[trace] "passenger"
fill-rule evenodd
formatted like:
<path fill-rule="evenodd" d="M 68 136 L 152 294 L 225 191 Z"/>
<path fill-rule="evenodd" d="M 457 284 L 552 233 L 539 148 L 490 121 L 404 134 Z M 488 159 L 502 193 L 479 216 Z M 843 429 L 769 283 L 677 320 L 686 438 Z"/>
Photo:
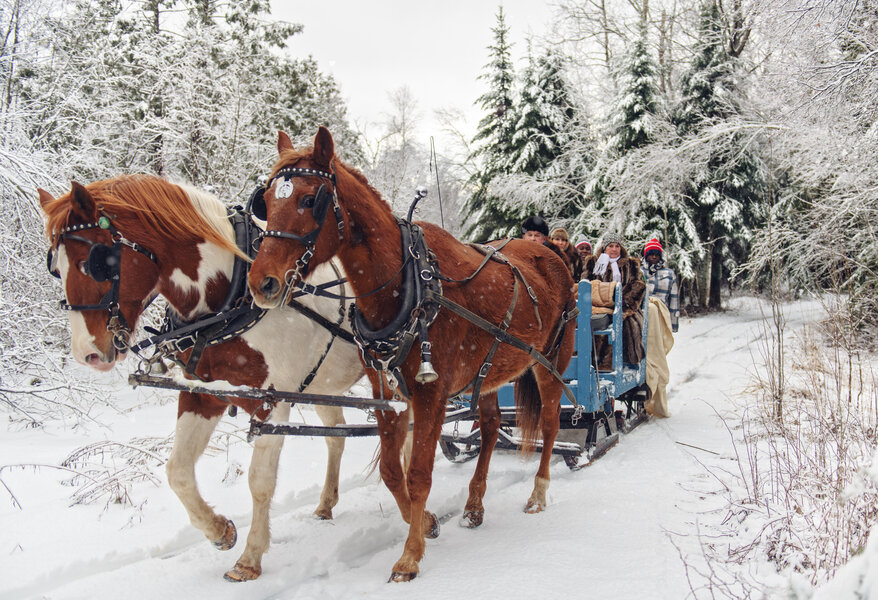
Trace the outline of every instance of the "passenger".
<path fill-rule="evenodd" d="M 563 228 L 558 227 L 552 230 L 550 237 L 550 241 L 567 257 L 568 266 L 575 282 L 579 282 L 582 272 L 582 262 L 579 255 L 570 243 L 567 231 Z"/>
<path fill-rule="evenodd" d="M 644 249 L 644 263 L 641 268 L 646 281 L 650 296 L 660 299 L 668 309 L 671 319 L 673 333 L 678 332 L 679 310 L 679 298 L 678 287 L 674 271 L 664 263 L 663 248 L 657 239 L 653 238 L 646 245 Z"/>
<path fill-rule="evenodd" d="M 533 241 L 539 243 L 545 243 L 549 234 L 549 229 L 548 225 L 544 219 L 537 215 L 531 215 L 522 224 L 522 239 Z"/>
<path fill-rule="evenodd" d="M 583 265 L 588 257 L 592 255 L 592 246 L 590 242 L 581 235 L 577 240 L 575 244 L 575 249 L 577 252 Z"/>
<path fill-rule="evenodd" d="M 664 265 L 663 249 L 655 237 L 647 243 L 644 249 L 645 263 L 643 269 L 650 295 L 649 312 L 649 323 L 647 343 L 647 358 L 646 381 L 651 393 L 645 406 L 648 413 L 654 416 L 664 418 L 670 416 L 666 389 L 669 380 L 669 370 L 667 356 L 674 344 L 674 334 L 678 330 L 679 300 L 676 279 L 672 270 Z"/>
<path fill-rule="evenodd" d="M 642 335 L 643 317 L 641 305 L 646 288 L 640 269 L 640 263 L 636 257 L 628 255 L 621 236 L 613 232 L 606 232 L 598 244 L 596 253 L 588 258 L 583 266 L 583 279 L 616 282 L 622 287 L 623 333 L 623 361 L 630 363 L 639 363 L 645 356 Z"/>

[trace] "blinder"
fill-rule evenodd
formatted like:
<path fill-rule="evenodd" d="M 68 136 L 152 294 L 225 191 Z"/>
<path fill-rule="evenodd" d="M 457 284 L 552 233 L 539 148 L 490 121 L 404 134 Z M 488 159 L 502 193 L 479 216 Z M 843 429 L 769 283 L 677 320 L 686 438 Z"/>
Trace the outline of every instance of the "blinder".
<path fill-rule="evenodd" d="M 120 274 L 121 252 L 121 247 L 118 243 L 113 246 L 108 246 L 104 244 L 94 244 L 89 252 L 88 258 L 85 264 L 85 273 L 90 276 L 98 283 L 118 278 Z"/>
<path fill-rule="evenodd" d="M 315 195 L 306 195 L 301 199 L 299 207 L 312 209 L 312 218 L 320 224 L 325 218 L 332 200 L 332 193 L 327 191 L 326 184 L 322 184 Z M 287 177 L 291 177 L 295 175 L 279 173 L 266 187 L 256 187 L 248 203 L 248 211 L 256 218 L 263 221 L 267 221 L 267 208 L 264 197 L 265 190 L 277 179 L 285 177 L 280 186 L 288 186 L 284 193 L 291 193 L 292 185 Z M 279 192 L 278 198 L 285 197 Z"/>
<path fill-rule="evenodd" d="M 100 243 L 96 243 L 86 238 L 76 235 L 62 234 L 62 238 L 83 242 L 90 246 L 89 254 L 83 266 L 83 272 L 99 283 L 119 278 L 120 273 L 121 255 L 121 243 L 116 243 L 112 246 Z M 47 254 L 47 268 L 52 277 L 61 278 L 55 260 L 56 256 L 54 249 L 50 248 Z"/>

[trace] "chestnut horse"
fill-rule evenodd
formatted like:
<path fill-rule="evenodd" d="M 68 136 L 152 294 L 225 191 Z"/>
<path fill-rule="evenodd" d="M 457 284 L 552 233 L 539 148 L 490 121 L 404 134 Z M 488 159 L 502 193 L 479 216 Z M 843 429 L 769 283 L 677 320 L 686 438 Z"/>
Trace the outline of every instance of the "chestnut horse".
<path fill-rule="evenodd" d="M 552 446 L 558 430 L 562 381 L 534 357 L 534 351 L 555 359 L 555 373 L 566 369 L 574 347 L 574 328 L 557 325 L 567 320 L 574 304 L 572 279 L 562 260 L 549 249 L 529 241 L 511 240 L 504 246 L 499 260 L 489 260 L 475 248 L 463 244 L 440 227 L 420 221 L 416 225 L 436 259 L 443 283 L 442 296 L 479 317 L 518 338 L 524 348 L 502 343 L 490 360 L 489 352 L 502 334 L 489 332 L 443 303 L 428 330 L 437 380 L 419 375 L 419 352 L 409 352 L 394 376 L 370 367 L 366 370 L 376 398 L 387 397 L 392 386 L 406 395 L 413 417 L 413 448 L 407 474 L 400 461 L 400 448 L 408 428 L 408 416 L 387 411 L 377 414 L 381 441 L 380 472 L 410 530 L 401 557 L 392 568 L 391 581 L 408 581 L 417 575 L 425 547 L 424 538 L 438 536 L 438 519 L 424 508 L 431 486 L 435 454 L 448 398 L 472 385 L 484 362 L 490 363 L 479 406 L 483 445 L 462 520 L 463 526 L 478 526 L 482 521 L 488 462 L 500 428 L 495 389 L 525 373 L 531 393 L 520 405 L 519 421 L 527 439 L 534 440 L 539 429 L 543 440 L 541 459 L 525 510 L 531 514 L 545 509 Z M 267 213 L 266 236 L 247 276 L 255 303 L 266 308 L 278 306 L 302 273 L 337 256 L 341 260 L 357 299 L 361 327 L 378 332 L 399 321 L 407 292 L 400 276 L 410 259 L 422 253 L 400 241 L 405 222 L 396 219 L 387 204 L 362 176 L 334 156 L 334 142 L 328 130 L 320 127 L 311 149 L 295 150 L 286 134 L 280 132 L 277 147 L 279 154 L 264 194 Z M 484 263 L 477 275 L 466 281 Z"/>
<path fill-rule="evenodd" d="M 101 371 L 108 370 L 125 355 L 126 345 L 115 343 L 107 300 L 116 285 L 117 321 L 134 327 L 146 304 L 160 293 L 181 318 L 189 321 L 220 310 L 230 288 L 236 256 L 245 257 L 235 244 L 235 235 L 224 205 L 211 195 L 152 176 L 123 176 L 83 186 L 74 182 L 70 192 L 56 199 L 39 189 L 39 199 L 47 218 L 47 233 L 52 243 L 50 270 L 55 270 L 62 280 L 68 304 L 73 354 L 77 361 Z M 204 381 L 225 380 L 232 384 L 296 391 L 314 367 L 320 366 L 305 392 L 341 395 L 363 375 L 357 348 L 287 306 L 265 313 L 262 319 L 241 335 L 205 348 L 194 373 Z M 262 406 L 260 401 L 181 391 L 179 401 L 174 445 L 166 467 L 169 484 L 184 505 L 192 524 L 221 550 L 231 549 L 238 536 L 231 520 L 215 512 L 199 494 L 193 469 L 230 401 L 252 415 Z M 256 438 L 249 473 L 254 515 L 245 550 L 225 578 L 233 581 L 252 580 L 261 574 L 261 559 L 269 544 L 269 507 L 275 488 L 283 436 L 269 435 Z M 338 498 L 339 463 L 344 446 L 344 437 L 326 437 L 329 459 L 325 483 L 315 515 L 329 520 Z M 346 307 L 337 301 L 312 297 L 301 298 L 301 302 L 334 323 L 342 322 Z M 341 407 L 314 407 L 325 425 L 345 423 Z M 309 280 L 315 284 L 338 279 L 329 264 Z M 285 422 L 290 412 L 290 403 L 280 402 L 271 418 Z M 118 284 L 111 284 L 105 271 L 115 266 Z M 115 260 L 108 244 L 121 240 Z M 179 356 L 187 361 L 191 349 Z M 316 362 L 325 351 L 323 363 Z"/>

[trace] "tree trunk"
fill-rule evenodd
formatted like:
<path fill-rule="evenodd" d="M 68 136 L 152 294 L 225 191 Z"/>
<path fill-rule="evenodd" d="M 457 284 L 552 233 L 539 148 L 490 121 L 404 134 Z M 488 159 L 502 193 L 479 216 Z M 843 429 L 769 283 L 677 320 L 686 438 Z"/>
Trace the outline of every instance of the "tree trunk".
<path fill-rule="evenodd" d="M 721 309 L 722 270 L 723 262 L 723 249 L 724 245 L 721 240 L 717 239 L 713 243 L 711 251 L 710 268 L 709 299 L 708 308 L 717 310 Z"/>

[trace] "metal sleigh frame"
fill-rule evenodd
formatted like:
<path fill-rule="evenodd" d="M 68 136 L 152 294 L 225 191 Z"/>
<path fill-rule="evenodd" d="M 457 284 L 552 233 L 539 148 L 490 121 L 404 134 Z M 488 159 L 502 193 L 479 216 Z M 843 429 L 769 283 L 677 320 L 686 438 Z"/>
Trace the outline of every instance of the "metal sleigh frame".
<path fill-rule="evenodd" d="M 620 432 L 627 432 L 646 419 L 644 403 L 646 399 L 646 357 L 638 364 L 622 363 L 622 309 L 621 286 L 615 286 L 614 309 L 610 328 L 592 331 L 591 283 L 580 281 L 578 291 L 575 353 L 563 376 L 576 398 L 575 405 L 562 394 L 560 422 L 561 430 L 580 430 L 583 440 L 575 442 L 555 441 L 553 453 L 561 455 L 571 469 L 578 469 L 591 463 L 616 443 Z M 331 405 L 369 410 L 404 410 L 405 404 L 399 401 L 341 396 L 333 396 L 244 387 L 160 377 L 138 372 L 129 376 L 129 384 L 208 394 L 223 398 L 233 397 L 263 400 L 263 413 L 269 413 L 277 402 Z M 481 439 L 478 427 L 464 434 L 459 432 L 459 422 L 478 422 L 478 408 L 466 395 L 450 399 L 446 414 L 446 424 L 453 424 L 453 431 L 444 430 L 439 445 L 449 461 L 462 462 L 478 456 Z M 371 423 L 323 426 L 294 423 L 270 423 L 256 417 L 251 417 L 248 440 L 257 435 L 291 435 L 353 437 L 377 435 L 377 425 Z M 521 448 L 521 440 L 514 436 L 515 408 L 511 384 L 506 384 L 497 391 L 501 415 L 501 429 L 496 448 L 514 450 Z M 605 335 L 612 349 L 611 371 L 601 371 L 596 368 L 593 358 L 593 335 Z M 648 324 L 648 293 L 643 298 L 643 344 L 646 349 Z"/>

